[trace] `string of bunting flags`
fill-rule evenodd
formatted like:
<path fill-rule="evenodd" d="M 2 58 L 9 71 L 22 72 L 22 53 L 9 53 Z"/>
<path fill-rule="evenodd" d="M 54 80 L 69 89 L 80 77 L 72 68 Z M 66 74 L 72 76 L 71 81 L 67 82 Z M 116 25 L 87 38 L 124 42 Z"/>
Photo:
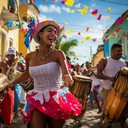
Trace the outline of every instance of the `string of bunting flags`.
<path fill-rule="evenodd" d="M 23 33 L 25 37 L 25 42 L 24 42 L 27 48 L 30 50 L 30 43 L 32 39 L 31 40 L 31 36 L 33 29 L 37 23 L 38 22 L 38 18 L 36 18 L 36 19 L 30 16 L 31 18 L 31 22 L 26 26 L 29 28 L 24 28 L 24 22 L 10 21 L 6 21 L 0 20 L 0 26 L 5 27 L 3 26 L 10 27 L 16 27 L 20 30 L 19 31 Z M 89 11 L 89 7 L 85 5 L 83 5 L 79 3 L 76 5 L 74 5 L 75 1 L 76 0 L 62 0 L 61 3 L 67 5 L 68 7 L 72 7 L 72 6 L 76 8 L 74 9 L 73 10 L 72 8 L 71 13 L 80 12 L 80 14 L 85 15 L 89 12 L 92 16 L 97 16 L 96 20 L 101 20 L 103 15 L 99 13 L 99 10 L 98 9 L 94 9 Z M 96 42 L 97 38 L 92 38 L 89 34 L 91 28 L 87 26 L 88 27 L 85 27 L 84 35 L 85 34 L 86 34 L 85 38 L 81 40 L 81 43 L 84 43 L 86 39 L 87 40 L 91 40 L 90 39 L 94 42 Z M 117 31 L 116 29 L 113 34 L 108 36 L 107 34 L 103 41 L 105 42 L 103 43 L 106 43 L 108 39 L 112 38 L 113 37 L 117 37 L 119 32 L 124 28 L 119 27 L 118 29 L 117 27 Z M 65 21 L 63 23 L 63 27 L 62 27 L 64 32 L 67 34 L 71 34 L 75 31 L 71 29 L 66 29 L 65 31 L 65 26 L 69 24 Z M 116 21 L 117 24 L 121 24 L 125 21 L 123 20 L 128 20 L 128 16 L 127 18 L 121 17 Z M 77 31 L 76 32 L 78 36 L 81 36 L 82 32 L 81 31 Z M 112 12 L 111 11 L 111 9 L 109 6 L 106 11 L 108 13 Z M 106 19 L 109 20 L 110 20 L 110 16 L 106 16 Z M 36 0 L 31 0 L 32 3 L 36 2 L 34 1 Z M 57 2 L 57 0 L 53 0 L 53 2 Z M 25 11 L 23 10 L 17 10 L 23 12 Z M 24 0 L 22 0 L 22 2 L 27 2 Z M 80 9 L 82 5 L 82 7 L 84 8 Z M 47 2 L 47 0 L 44 1 Z M 71 24 L 70 26 L 72 26 Z"/>

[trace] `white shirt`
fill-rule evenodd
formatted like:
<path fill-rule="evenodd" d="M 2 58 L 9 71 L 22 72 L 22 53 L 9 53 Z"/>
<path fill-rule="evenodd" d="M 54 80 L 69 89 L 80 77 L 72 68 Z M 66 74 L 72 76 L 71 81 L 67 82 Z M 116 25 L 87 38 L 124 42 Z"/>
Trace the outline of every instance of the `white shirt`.
<path fill-rule="evenodd" d="M 110 77 L 114 77 L 120 70 L 122 67 L 126 67 L 126 64 L 124 60 L 123 59 L 115 60 L 110 57 L 107 58 L 107 63 L 105 69 L 103 70 L 103 74 Z M 106 89 L 110 89 L 112 85 L 112 81 L 108 80 L 103 80 L 102 82 L 102 86 Z"/>

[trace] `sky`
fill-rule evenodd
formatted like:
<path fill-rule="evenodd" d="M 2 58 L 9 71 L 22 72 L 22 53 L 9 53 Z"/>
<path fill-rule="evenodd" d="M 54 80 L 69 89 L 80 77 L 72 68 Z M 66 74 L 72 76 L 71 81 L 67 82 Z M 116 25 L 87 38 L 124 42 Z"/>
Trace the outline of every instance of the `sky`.
<path fill-rule="evenodd" d="M 66 40 L 77 39 L 78 41 L 78 46 L 73 48 L 72 51 L 74 51 L 79 59 L 72 60 L 72 62 L 79 63 L 81 64 L 87 61 L 90 61 L 92 57 L 96 52 L 98 45 L 104 44 L 103 43 L 102 38 L 107 29 L 109 29 L 114 22 L 128 9 L 128 0 L 74 0 L 74 4 L 72 6 L 68 6 L 68 5 L 63 3 L 64 0 L 35 0 L 34 4 L 37 6 L 40 11 L 40 13 L 38 16 L 39 21 L 42 21 L 46 19 L 50 19 L 54 20 L 59 23 L 61 27 L 64 27 L 64 33 L 67 37 Z M 88 10 L 85 15 L 81 13 L 85 6 L 89 7 L 88 8 Z M 96 11 L 94 10 L 98 10 L 97 14 L 96 15 L 92 15 L 91 11 L 92 12 Z M 99 20 L 97 19 L 99 15 L 101 15 L 101 19 L 99 16 Z M 71 12 L 75 11 L 74 12 L 74 13 Z M 66 0 L 69 1 L 71 0 Z"/>

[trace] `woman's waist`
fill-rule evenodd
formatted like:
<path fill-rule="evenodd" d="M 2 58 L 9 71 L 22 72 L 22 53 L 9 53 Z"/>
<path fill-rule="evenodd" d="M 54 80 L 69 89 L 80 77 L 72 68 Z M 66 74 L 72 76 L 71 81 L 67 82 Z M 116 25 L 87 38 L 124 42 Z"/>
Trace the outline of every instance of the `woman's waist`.
<path fill-rule="evenodd" d="M 52 87 L 50 86 L 46 87 L 34 86 L 34 90 L 32 91 L 37 92 L 43 93 L 45 91 L 55 91 L 60 89 L 60 86 Z"/>

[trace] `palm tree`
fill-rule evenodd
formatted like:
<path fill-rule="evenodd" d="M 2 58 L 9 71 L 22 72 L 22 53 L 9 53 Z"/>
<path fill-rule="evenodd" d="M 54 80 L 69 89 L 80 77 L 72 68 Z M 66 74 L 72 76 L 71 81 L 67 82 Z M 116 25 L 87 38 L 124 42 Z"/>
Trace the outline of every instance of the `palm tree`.
<path fill-rule="evenodd" d="M 62 39 L 66 38 L 66 37 L 63 33 L 63 29 L 62 29 L 59 36 L 56 41 L 56 45 L 55 48 L 57 49 L 61 49 L 67 56 L 71 56 L 76 57 L 75 52 L 71 51 L 72 48 L 76 46 L 78 46 L 78 41 L 75 39 L 63 41 Z"/>
<path fill-rule="evenodd" d="M 67 56 L 71 56 L 76 57 L 76 56 L 75 52 L 71 51 L 72 48 L 76 46 L 78 46 L 78 41 L 75 39 L 71 39 L 73 40 L 69 40 L 64 42 L 60 44 L 60 48 Z"/>

